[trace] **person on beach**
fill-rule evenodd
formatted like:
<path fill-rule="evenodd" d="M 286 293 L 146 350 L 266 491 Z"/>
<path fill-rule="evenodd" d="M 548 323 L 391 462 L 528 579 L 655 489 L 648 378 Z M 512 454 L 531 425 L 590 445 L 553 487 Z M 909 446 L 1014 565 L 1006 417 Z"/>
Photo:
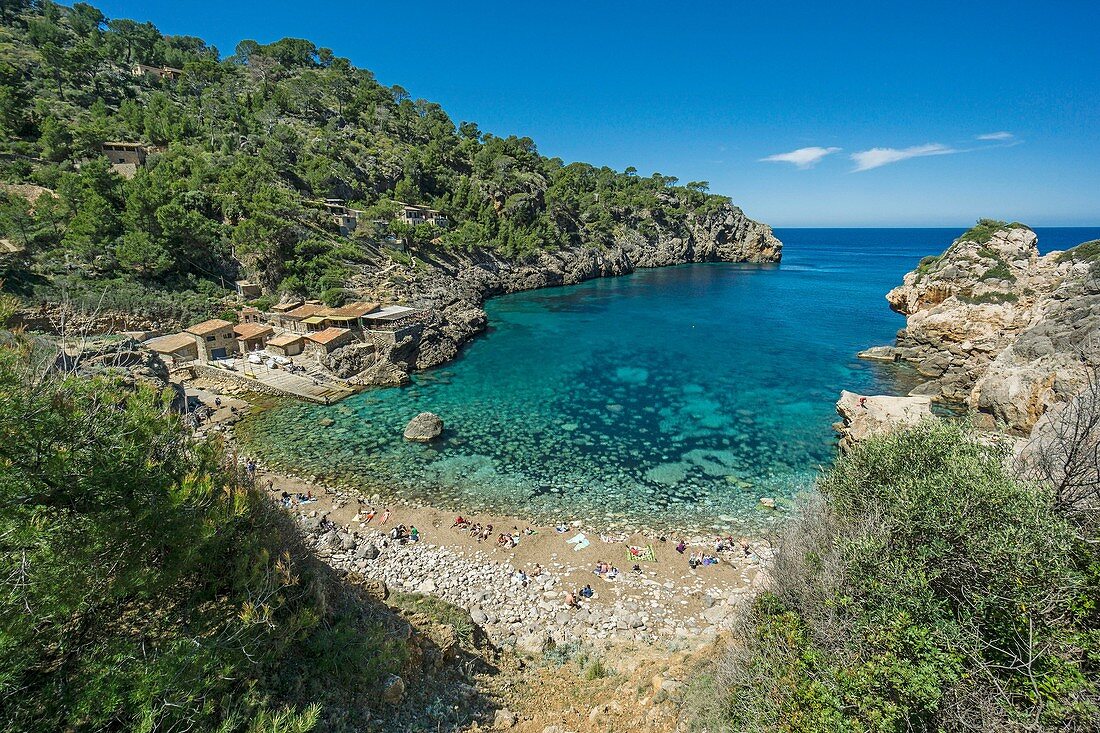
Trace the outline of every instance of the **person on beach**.
<path fill-rule="evenodd" d="M 411 526 L 409 530 L 409 539 L 414 543 L 419 541 L 419 531 L 415 526 Z"/>
<path fill-rule="evenodd" d="M 365 516 L 365 523 L 369 524 L 373 519 L 377 513 L 374 507 L 370 507 L 368 511 Z"/>
<path fill-rule="evenodd" d="M 687 546 L 685 541 L 681 538 L 675 548 L 679 554 L 683 554 L 685 551 Z"/>
<path fill-rule="evenodd" d="M 739 542 L 741 548 L 744 554 L 747 558 L 751 553 L 750 545 L 748 539 L 744 537 L 742 537 Z"/>
<path fill-rule="evenodd" d="M 579 604 L 577 601 L 575 594 L 571 591 L 565 591 L 565 602 L 567 607 L 572 608 L 578 608 Z"/>
<path fill-rule="evenodd" d="M 594 591 L 590 585 L 586 584 L 582 590 L 580 591 L 580 595 L 586 598 L 590 599 L 594 596 Z"/>
<path fill-rule="evenodd" d="M 391 516 L 390 509 L 386 508 L 383 513 L 381 517 L 380 524 L 385 525 L 388 521 Z"/>
<path fill-rule="evenodd" d="M 543 570 L 540 564 L 536 563 L 533 569 L 530 574 L 531 577 L 537 577 L 541 575 Z"/>
<path fill-rule="evenodd" d="M 607 572 L 606 577 L 609 580 L 613 580 L 617 578 L 619 574 L 619 571 L 617 567 L 612 566 Z"/>
<path fill-rule="evenodd" d="M 467 521 L 459 514 L 454 521 L 451 528 L 460 527 L 458 528 L 463 528 L 467 525 Z"/>

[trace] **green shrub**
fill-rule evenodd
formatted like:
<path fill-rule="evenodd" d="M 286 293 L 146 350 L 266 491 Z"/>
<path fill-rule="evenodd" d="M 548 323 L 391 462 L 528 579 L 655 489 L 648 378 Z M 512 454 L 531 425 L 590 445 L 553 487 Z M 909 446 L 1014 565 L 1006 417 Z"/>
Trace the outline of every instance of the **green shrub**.
<path fill-rule="evenodd" d="M 985 271 L 979 278 L 980 281 L 991 280 L 1003 280 L 1011 282 L 1015 282 L 1016 278 L 1006 263 L 999 260 L 996 264 Z"/>
<path fill-rule="evenodd" d="M 1017 302 L 1019 298 L 1015 293 L 998 291 L 990 291 L 979 295 L 965 294 L 960 294 L 957 296 L 959 300 L 965 303 L 974 305 L 993 304 L 1001 304 Z"/>
<path fill-rule="evenodd" d="M 1100 718 L 1100 616 L 1095 599 L 1100 598 L 1100 537 L 1084 535 L 1054 508 L 1052 488 L 1019 481 L 1006 471 L 1007 448 L 976 439 L 964 425 L 931 419 L 912 430 L 864 442 L 836 462 L 820 482 L 821 499 L 810 503 L 785 532 L 771 575 L 771 590 L 757 598 L 727 652 L 707 672 L 711 690 L 689 690 L 696 730 L 805 731 L 1087 730 Z"/>
<path fill-rule="evenodd" d="M 1087 242 L 1082 243 L 1071 249 L 1061 253 L 1056 259 L 1057 263 L 1074 262 L 1085 262 L 1092 263 L 1100 261 L 1100 240 L 1092 240 Z"/>
<path fill-rule="evenodd" d="M 1002 229 L 1031 229 L 1028 226 L 1019 222 L 1008 222 L 983 218 L 978 220 L 976 225 L 962 234 L 958 239 L 975 242 L 981 244 L 989 242 L 993 234 Z"/>
<path fill-rule="evenodd" d="M 171 393 L 159 394 L 145 386 L 129 391 L 107 378 L 35 377 L 23 357 L 28 344 L 16 340 L 14 348 L 0 348 L 0 574 L 9 581 L 0 587 L 0 717 L 5 731 L 88 730 L 299 731 L 313 729 L 320 711 L 363 711 L 374 702 L 381 678 L 401 665 L 405 647 L 385 630 L 384 613 L 341 583 L 301 547 L 295 527 L 234 469 L 227 470 L 220 444 L 192 440 L 169 405 Z"/>

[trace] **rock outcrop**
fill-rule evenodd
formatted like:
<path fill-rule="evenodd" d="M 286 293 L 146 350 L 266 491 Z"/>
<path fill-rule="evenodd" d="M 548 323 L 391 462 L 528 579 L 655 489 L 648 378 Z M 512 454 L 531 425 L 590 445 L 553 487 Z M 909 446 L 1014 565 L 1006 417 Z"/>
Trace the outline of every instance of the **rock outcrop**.
<path fill-rule="evenodd" d="M 442 434 L 444 425 L 442 419 L 436 414 L 429 412 L 424 412 L 419 414 L 410 421 L 404 431 L 404 439 L 415 442 L 429 442 L 437 438 Z"/>
<path fill-rule="evenodd" d="M 1083 384 L 1086 362 L 1095 359 L 1100 333 L 1100 247 L 1090 242 L 1069 251 L 1039 256 L 1036 234 L 1024 225 L 983 222 L 954 242 L 940 257 L 928 257 L 886 296 L 891 307 L 908 318 L 893 347 L 876 347 L 860 354 L 865 358 L 909 361 L 928 381 L 912 392 L 967 407 L 984 427 L 999 425 L 1019 434 L 1026 434 L 1051 404 L 1069 399 Z"/>
<path fill-rule="evenodd" d="M 833 425 L 840 435 L 839 447 L 843 451 L 848 451 L 857 443 L 871 437 L 911 427 L 932 416 L 931 398 L 927 396 L 914 396 L 902 397 L 875 395 L 866 396 L 843 390 L 835 407 L 842 420 Z"/>
<path fill-rule="evenodd" d="M 738 207 L 728 204 L 708 213 L 688 214 L 684 225 L 666 229 L 656 219 L 649 219 L 648 235 L 639 228 L 624 229 L 609 246 L 590 245 L 540 251 L 514 260 L 486 251 L 468 253 L 428 248 L 418 251 L 415 256 L 429 267 L 413 267 L 399 273 L 388 271 L 362 275 L 354 284 L 361 289 L 390 302 L 408 302 L 427 310 L 409 368 L 424 369 L 444 363 L 456 357 L 463 344 L 486 328 L 487 322 L 482 305 L 488 297 L 537 288 L 576 284 L 593 278 L 623 275 L 639 269 L 698 262 L 739 262 L 772 263 L 780 261 L 782 245 L 768 226 L 748 218 Z"/>

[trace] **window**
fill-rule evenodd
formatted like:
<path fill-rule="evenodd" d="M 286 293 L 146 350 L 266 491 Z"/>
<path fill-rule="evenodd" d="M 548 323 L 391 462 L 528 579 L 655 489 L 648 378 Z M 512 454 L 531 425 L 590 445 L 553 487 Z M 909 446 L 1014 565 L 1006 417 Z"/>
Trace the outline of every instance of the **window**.
<path fill-rule="evenodd" d="M 207 336 L 206 337 L 206 341 L 209 342 L 214 342 L 215 340 L 215 336 L 211 335 Z"/>

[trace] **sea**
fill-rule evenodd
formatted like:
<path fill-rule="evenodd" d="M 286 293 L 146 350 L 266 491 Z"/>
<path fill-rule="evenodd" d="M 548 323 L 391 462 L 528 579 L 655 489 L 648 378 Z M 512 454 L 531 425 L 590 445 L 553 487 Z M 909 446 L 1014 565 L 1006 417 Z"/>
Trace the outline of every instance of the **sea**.
<path fill-rule="evenodd" d="M 449 364 L 414 375 L 411 386 L 368 390 L 331 407 L 281 400 L 255 412 L 236 429 L 248 452 L 302 474 L 324 475 L 361 490 L 470 514 L 488 510 L 548 522 L 580 520 L 611 532 L 671 529 L 701 532 L 760 532 L 777 523 L 836 457 L 835 402 L 842 389 L 869 394 L 905 394 L 920 381 L 908 367 L 858 360 L 859 350 L 892 342 L 904 319 L 890 310 L 884 297 L 923 256 L 941 253 L 964 228 L 873 229 L 776 229 L 785 246 L 781 264 L 692 264 L 499 297 L 485 304 L 490 327 Z M 435 412 L 446 422 L 444 436 L 430 445 L 411 444 L 401 437 L 406 423 L 421 411 Z M 1043 253 L 1100 237 L 1100 228 L 1036 228 Z M 780 511 L 761 508 L 760 497 L 776 498 Z"/>

